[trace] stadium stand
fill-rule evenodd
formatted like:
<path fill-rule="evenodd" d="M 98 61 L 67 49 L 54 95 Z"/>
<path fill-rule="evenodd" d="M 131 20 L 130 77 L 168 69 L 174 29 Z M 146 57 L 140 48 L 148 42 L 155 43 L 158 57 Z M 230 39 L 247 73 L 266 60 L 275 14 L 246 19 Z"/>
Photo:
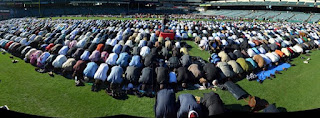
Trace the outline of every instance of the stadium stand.
<path fill-rule="evenodd" d="M 281 15 L 276 16 L 271 20 L 275 21 L 284 20 L 285 21 L 289 19 L 295 15 L 292 13 L 290 13 L 286 12 L 288 13 L 283 12 L 281 13 L 279 14 Z"/>
<path fill-rule="evenodd" d="M 254 18 L 252 19 L 257 18 L 261 18 L 259 17 L 269 12 L 265 11 L 257 11 L 259 12 L 254 12 L 248 15 L 244 16 L 246 18 Z"/>
<path fill-rule="evenodd" d="M 199 15 L 210 15 L 221 16 L 225 16 L 233 18 L 245 18 L 262 20 L 279 21 L 286 21 L 284 20 L 291 22 L 310 22 L 310 23 L 319 21 L 320 15 L 320 14 L 316 13 L 315 14 L 311 13 L 297 12 L 277 11 L 256 10 L 255 10 L 209 10 L 201 12 L 200 11 Z"/>
<path fill-rule="evenodd" d="M 296 14 L 288 20 L 295 22 L 296 20 L 296 22 L 300 22 L 303 21 L 304 22 L 308 20 L 311 15 L 312 14 L 300 13 L 296 13 Z"/>
<path fill-rule="evenodd" d="M 261 17 L 257 19 L 263 20 L 261 19 L 267 19 L 272 18 L 280 14 L 279 12 L 273 11 L 268 11 L 267 13 L 260 16 Z"/>
<path fill-rule="evenodd" d="M 318 22 L 320 19 L 320 14 L 318 13 L 316 13 L 311 16 L 310 17 L 308 21 L 309 22 L 313 23 L 314 22 Z"/>

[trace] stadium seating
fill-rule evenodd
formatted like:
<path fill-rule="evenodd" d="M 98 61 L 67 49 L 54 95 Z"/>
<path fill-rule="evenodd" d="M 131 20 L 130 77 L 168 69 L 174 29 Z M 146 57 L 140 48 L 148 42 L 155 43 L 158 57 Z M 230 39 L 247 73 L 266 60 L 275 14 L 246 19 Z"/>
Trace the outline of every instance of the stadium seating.
<path fill-rule="evenodd" d="M 313 14 L 309 19 L 308 22 L 314 23 L 312 22 L 318 22 L 320 19 L 320 14 L 319 13 L 315 13 L 317 14 Z"/>
<path fill-rule="evenodd" d="M 261 19 L 260 20 L 265 18 L 266 19 L 272 18 L 280 14 L 279 12 L 273 11 L 268 11 L 267 13 L 260 16 L 261 17 L 257 19 Z"/>
<path fill-rule="evenodd" d="M 295 15 L 291 18 L 288 20 L 295 22 L 303 22 L 308 20 L 308 19 L 311 15 L 312 14 L 300 13 L 296 13 L 296 15 Z"/>
<path fill-rule="evenodd" d="M 276 11 L 257 10 L 206 10 L 208 11 L 204 11 L 197 14 L 202 15 L 207 15 L 226 16 L 232 18 L 246 18 L 263 20 L 280 21 L 299 22 L 309 22 L 311 23 L 319 21 L 320 17 L 320 14 L 316 13 L 314 14 L 310 13 L 296 12 Z"/>
<path fill-rule="evenodd" d="M 293 13 L 289 13 L 288 11 L 288 13 L 284 12 L 281 12 L 281 14 L 277 16 L 276 16 L 271 20 L 275 21 L 282 20 L 287 20 L 294 16 L 294 14 Z"/>
<path fill-rule="evenodd" d="M 259 12 L 255 12 L 251 14 L 244 16 L 246 18 L 259 18 L 260 16 L 265 14 L 269 12 L 261 11 L 257 11 Z"/>

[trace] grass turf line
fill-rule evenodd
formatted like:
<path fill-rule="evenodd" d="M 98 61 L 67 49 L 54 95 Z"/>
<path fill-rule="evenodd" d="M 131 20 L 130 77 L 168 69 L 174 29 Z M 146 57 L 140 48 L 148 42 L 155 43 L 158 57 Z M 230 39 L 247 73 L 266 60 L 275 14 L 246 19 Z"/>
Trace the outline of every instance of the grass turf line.
<path fill-rule="evenodd" d="M 153 107 L 155 102 L 153 98 L 138 98 L 135 96 L 129 96 L 129 98 L 125 100 L 117 100 L 107 95 L 103 91 L 97 92 L 99 93 L 89 91 L 91 86 L 87 85 L 83 87 L 74 87 L 74 80 L 70 80 L 58 75 L 53 78 L 46 74 L 37 73 L 31 65 L 24 62 L 20 58 L 18 63 L 12 64 L 8 54 L 4 55 L 0 54 L 0 76 L 1 80 L 0 85 L 0 105 L 8 105 L 11 110 L 36 115 L 58 117 L 90 117 L 107 116 L 120 114 L 124 114 L 136 116 L 153 117 L 154 115 Z M 317 69 L 320 65 L 320 51 L 313 51 L 311 54 L 311 59 L 309 64 L 302 63 L 303 60 L 296 57 L 292 63 L 297 65 L 288 69 L 288 71 L 282 71 L 283 74 L 277 74 L 275 79 L 271 80 L 266 80 L 262 85 L 255 81 L 250 81 L 244 80 L 237 82 L 242 88 L 250 94 L 266 100 L 270 103 L 276 103 L 276 106 L 285 111 L 298 111 L 319 108 L 320 103 L 315 101 L 319 101 L 320 87 L 318 86 L 320 75 L 317 71 Z M 236 100 L 228 91 L 224 91 L 217 89 L 216 93 L 218 93 L 228 109 L 246 111 L 246 103 L 242 100 Z M 183 93 L 190 93 L 196 96 L 203 96 L 203 94 L 212 91 L 210 90 L 185 90 L 177 93 L 177 96 Z M 199 54 L 204 51 L 196 50 L 190 55 Z"/>

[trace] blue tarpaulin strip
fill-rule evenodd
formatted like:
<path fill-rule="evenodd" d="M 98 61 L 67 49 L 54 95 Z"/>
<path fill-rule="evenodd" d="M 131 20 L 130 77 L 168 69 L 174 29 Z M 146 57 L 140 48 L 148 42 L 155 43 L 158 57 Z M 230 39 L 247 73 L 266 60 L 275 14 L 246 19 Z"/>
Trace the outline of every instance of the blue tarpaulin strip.
<path fill-rule="evenodd" d="M 292 66 L 288 63 L 282 63 L 277 66 L 275 66 L 275 65 L 268 68 L 269 69 L 265 71 L 261 71 L 256 74 L 258 77 L 257 81 L 259 82 L 260 80 L 263 81 L 272 74 L 274 75 L 276 71 L 282 71 L 284 67 L 285 69 L 286 67 L 286 69 L 291 67 Z"/>

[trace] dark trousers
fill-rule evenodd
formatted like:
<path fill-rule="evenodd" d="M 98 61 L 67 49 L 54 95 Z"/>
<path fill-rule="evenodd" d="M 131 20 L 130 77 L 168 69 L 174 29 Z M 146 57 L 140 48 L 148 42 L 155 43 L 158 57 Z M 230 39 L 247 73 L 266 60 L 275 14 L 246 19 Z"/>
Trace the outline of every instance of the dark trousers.
<path fill-rule="evenodd" d="M 82 72 L 76 71 L 74 71 L 73 75 L 72 73 L 72 77 L 74 80 L 76 76 L 77 78 L 77 80 L 82 81 L 80 80 L 84 80 L 84 78 Z"/>
<path fill-rule="evenodd" d="M 54 67 L 50 64 L 46 63 L 44 67 L 45 71 L 52 71 Z"/>

